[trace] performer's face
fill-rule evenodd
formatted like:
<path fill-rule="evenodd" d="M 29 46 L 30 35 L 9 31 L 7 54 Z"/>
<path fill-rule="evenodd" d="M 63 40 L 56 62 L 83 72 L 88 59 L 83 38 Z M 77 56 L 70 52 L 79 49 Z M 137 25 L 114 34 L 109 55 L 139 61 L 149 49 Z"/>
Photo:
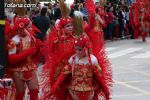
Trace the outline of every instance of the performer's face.
<path fill-rule="evenodd" d="M 25 37 L 26 35 L 26 34 L 23 30 L 20 35 L 21 37 Z"/>
<path fill-rule="evenodd" d="M 69 23 L 65 25 L 64 28 L 64 32 L 67 33 L 72 33 L 73 31 L 73 24 L 71 23 Z"/>
<path fill-rule="evenodd" d="M 99 11 L 98 9 L 100 15 L 103 14 L 104 14 L 104 10 L 100 8 L 99 7 Z"/>
<path fill-rule="evenodd" d="M 75 50 L 77 55 L 81 57 L 87 56 L 86 55 L 86 53 L 84 48 L 83 47 L 75 46 Z"/>
<path fill-rule="evenodd" d="M 28 30 L 32 30 L 32 23 L 29 23 L 27 27 Z"/>

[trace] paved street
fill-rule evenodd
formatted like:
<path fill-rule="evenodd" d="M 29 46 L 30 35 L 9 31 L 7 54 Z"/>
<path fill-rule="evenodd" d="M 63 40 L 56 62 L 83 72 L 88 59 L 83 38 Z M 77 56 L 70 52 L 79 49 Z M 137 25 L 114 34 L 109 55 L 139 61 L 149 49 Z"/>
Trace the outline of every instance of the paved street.
<path fill-rule="evenodd" d="M 107 42 L 106 44 L 106 48 L 108 56 L 110 59 L 111 64 L 112 62 L 113 71 L 113 75 L 114 83 L 112 100 L 150 100 L 150 38 L 146 38 L 149 40 L 145 43 L 141 42 L 141 39 L 133 40 L 119 40 L 111 42 Z"/>

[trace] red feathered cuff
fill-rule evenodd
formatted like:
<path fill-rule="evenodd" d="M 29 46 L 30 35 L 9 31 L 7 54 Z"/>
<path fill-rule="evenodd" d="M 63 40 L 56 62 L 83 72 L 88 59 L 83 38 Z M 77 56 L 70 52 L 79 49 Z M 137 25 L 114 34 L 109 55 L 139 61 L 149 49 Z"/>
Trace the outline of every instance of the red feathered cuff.
<path fill-rule="evenodd" d="M 150 21 L 150 16 L 149 15 L 145 15 L 143 19 L 143 21 Z"/>
<path fill-rule="evenodd" d="M 83 35 L 81 36 L 75 40 L 75 46 L 84 47 L 90 48 L 89 38 L 85 35 Z"/>
<path fill-rule="evenodd" d="M 94 1 L 92 0 L 86 0 L 86 6 L 88 13 L 95 13 L 95 8 Z"/>
<path fill-rule="evenodd" d="M 107 85 L 103 76 L 99 73 L 98 69 L 94 66 L 94 73 L 102 89 L 105 94 L 106 100 L 109 100 L 110 96 L 110 93 Z"/>
<path fill-rule="evenodd" d="M 35 53 L 36 52 L 36 48 L 32 47 L 34 48 L 30 48 L 26 50 L 25 50 L 22 52 L 18 54 L 13 54 L 9 55 L 8 59 L 9 63 L 10 64 L 14 64 L 19 62 L 25 59 L 29 56 Z"/>
<path fill-rule="evenodd" d="M 67 74 L 63 73 L 61 73 L 61 74 L 58 78 L 56 82 L 54 84 L 51 89 L 50 94 L 52 94 L 57 90 L 60 85 L 65 79 L 67 76 Z"/>
<path fill-rule="evenodd" d="M 73 21 L 71 17 L 66 17 L 68 18 L 61 18 L 58 24 L 58 28 L 62 28 L 69 23 L 73 23 L 71 22 Z"/>

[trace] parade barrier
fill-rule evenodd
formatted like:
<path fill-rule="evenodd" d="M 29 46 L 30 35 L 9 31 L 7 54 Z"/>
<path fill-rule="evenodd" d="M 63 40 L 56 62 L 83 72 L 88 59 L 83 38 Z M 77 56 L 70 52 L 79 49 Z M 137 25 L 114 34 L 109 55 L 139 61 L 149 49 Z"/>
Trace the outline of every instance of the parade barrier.
<path fill-rule="evenodd" d="M 3 78 L 5 79 L 0 79 L 0 100 L 15 100 L 15 99 L 14 96 L 15 98 L 14 92 L 15 94 L 15 91 L 13 87 L 13 83 L 12 79 L 8 78 Z"/>

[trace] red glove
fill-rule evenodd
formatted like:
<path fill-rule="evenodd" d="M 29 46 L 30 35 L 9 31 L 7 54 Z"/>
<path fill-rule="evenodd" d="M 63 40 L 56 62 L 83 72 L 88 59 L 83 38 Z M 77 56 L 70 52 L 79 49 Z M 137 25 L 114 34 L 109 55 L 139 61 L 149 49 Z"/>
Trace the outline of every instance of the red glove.
<path fill-rule="evenodd" d="M 25 50 L 22 52 L 18 54 L 13 54 L 9 55 L 8 61 L 9 59 L 9 64 L 14 64 L 19 62 L 25 59 L 29 56 L 35 54 L 36 54 L 37 50 L 36 47 L 31 47 L 33 48 L 30 48 L 26 50 Z"/>
<path fill-rule="evenodd" d="M 39 39 L 38 39 L 36 39 L 35 47 L 39 48 L 44 45 L 43 44 Z"/>
<path fill-rule="evenodd" d="M 57 80 L 52 87 L 50 93 L 50 95 L 54 93 L 58 88 L 61 83 L 63 82 L 67 75 L 68 74 L 61 73 L 61 74 L 58 78 Z"/>
<path fill-rule="evenodd" d="M 61 73 L 61 74 L 58 78 L 57 80 L 51 88 L 50 92 L 43 98 L 46 99 L 52 95 L 54 93 L 55 93 L 59 86 L 64 80 L 66 78 L 67 74 Z"/>
<path fill-rule="evenodd" d="M 95 8 L 94 1 L 92 0 L 86 0 L 86 2 L 85 2 L 88 13 L 91 14 L 95 13 Z"/>
<path fill-rule="evenodd" d="M 110 100 L 110 93 L 107 85 L 105 81 L 103 76 L 101 75 L 100 74 L 94 65 L 94 72 L 97 79 L 98 80 L 101 87 L 105 95 L 106 99 L 106 100 Z"/>

